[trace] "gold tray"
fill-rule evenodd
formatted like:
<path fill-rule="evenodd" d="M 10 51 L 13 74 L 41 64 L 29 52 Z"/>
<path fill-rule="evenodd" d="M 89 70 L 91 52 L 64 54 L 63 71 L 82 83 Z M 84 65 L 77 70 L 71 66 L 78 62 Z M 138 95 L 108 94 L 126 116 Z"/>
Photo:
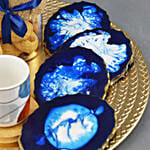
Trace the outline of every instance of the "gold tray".
<path fill-rule="evenodd" d="M 133 65 L 123 80 L 122 79 L 119 83 L 115 84 L 109 88 L 109 94 L 107 98 L 107 102 L 111 105 L 116 112 L 117 116 L 117 131 L 113 139 L 110 143 L 107 149 L 111 150 L 116 148 L 120 143 L 124 141 L 137 125 L 143 114 L 147 104 L 149 95 L 149 73 L 147 65 L 141 52 L 132 39 L 119 27 L 113 23 L 111 25 L 114 29 L 123 31 L 126 36 L 131 40 L 132 49 L 134 52 L 134 63 Z M 43 17 L 44 23 L 46 23 L 48 18 L 60 8 L 68 5 L 71 4 L 67 2 L 63 2 L 60 0 L 47 0 L 47 2 Z"/>
<path fill-rule="evenodd" d="M 109 150 L 115 149 L 120 143 L 124 141 L 137 125 L 143 114 L 147 104 L 149 95 L 149 74 L 147 65 L 141 52 L 139 49 L 130 37 L 121 29 L 113 23 L 111 24 L 112 28 L 123 31 L 124 33 L 131 41 L 132 48 L 135 53 L 134 58 L 134 63 L 130 70 L 128 72 L 124 79 L 110 87 L 109 89 L 109 93 L 107 98 L 107 102 L 111 105 L 116 112 L 117 116 L 117 131 L 114 137 L 107 148 Z M 31 71 L 31 82 L 32 96 L 34 97 L 33 91 L 34 87 L 34 83 L 35 73 L 38 71 L 39 67 L 44 61 L 47 57 L 44 52 L 39 50 L 39 52 L 37 56 L 33 59 L 28 61 Z M 70 4 L 67 2 L 63 2 L 59 0 L 47 0 L 47 2 L 43 16 L 44 24 L 46 23 L 48 18 L 60 8 Z M 13 148 L 0 148 L 0 150 L 19 150 L 19 148 L 15 147 Z"/>

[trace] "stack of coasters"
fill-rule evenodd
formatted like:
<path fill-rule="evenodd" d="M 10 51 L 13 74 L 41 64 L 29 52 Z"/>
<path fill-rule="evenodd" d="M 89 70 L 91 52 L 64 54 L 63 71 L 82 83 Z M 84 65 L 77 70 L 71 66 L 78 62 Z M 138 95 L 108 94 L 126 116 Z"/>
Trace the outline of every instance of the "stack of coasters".
<path fill-rule="evenodd" d="M 19 124 L 14 126 L 8 127 L 0 127 L 0 148 L 18 148 L 18 142 L 19 136 L 20 136 L 22 131 L 22 127 L 25 122 L 24 120 L 23 122 L 22 122 Z M 34 101 L 31 97 L 30 110 L 30 114 L 33 113 L 34 110 L 38 108 L 38 106 L 36 102 L 37 101 Z"/>
<path fill-rule="evenodd" d="M 52 53 L 64 49 L 64 47 L 75 47 L 80 46 L 91 50 L 103 59 L 107 66 L 107 70 L 110 74 L 111 85 L 115 83 L 121 79 L 125 74 L 128 70 L 129 65 L 133 64 L 133 52 L 131 48 L 130 40 L 126 37 L 122 31 L 117 31 L 111 28 L 110 20 L 106 12 L 93 3 L 79 2 L 80 3 L 75 3 L 69 6 L 62 8 L 50 18 L 46 26 L 45 31 L 45 41 L 47 49 Z"/>
<path fill-rule="evenodd" d="M 35 83 L 35 93 L 37 102 L 40 106 L 38 110 L 30 116 L 28 122 L 24 125 L 20 141 L 20 147 L 25 150 L 45 150 L 49 149 L 54 150 L 58 149 L 75 150 L 90 150 L 105 149 L 111 139 L 115 133 L 116 129 L 116 116 L 114 110 L 109 106 L 105 100 L 110 85 L 115 83 L 123 77 L 128 70 L 129 65 L 133 62 L 133 54 L 130 41 L 123 32 L 112 29 L 110 20 L 106 12 L 93 3 L 83 2 L 79 2 L 66 7 L 62 8 L 50 18 L 45 28 L 44 39 L 47 48 L 53 55 L 48 59 L 45 62 L 40 68 L 36 76 Z"/>

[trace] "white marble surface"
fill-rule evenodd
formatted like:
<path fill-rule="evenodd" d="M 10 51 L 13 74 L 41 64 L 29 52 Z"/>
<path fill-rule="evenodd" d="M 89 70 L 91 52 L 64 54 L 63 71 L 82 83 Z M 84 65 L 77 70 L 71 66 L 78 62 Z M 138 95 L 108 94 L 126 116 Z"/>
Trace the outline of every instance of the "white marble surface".
<path fill-rule="evenodd" d="M 130 37 L 132 37 L 142 52 L 150 69 L 150 35 L 150 0 L 85 0 L 97 3 L 100 7 L 104 9 L 109 13 L 110 19 L 122 28 L 128 33 Z M 150 148 L 150 103 L 148 103 L 147 108 L 140 122 L 129 137 L 116 149 L 118 150 L 149 150 Z M 78 1 L 76 0 L 68 0 L 66 1 L 73 2 Z"/>

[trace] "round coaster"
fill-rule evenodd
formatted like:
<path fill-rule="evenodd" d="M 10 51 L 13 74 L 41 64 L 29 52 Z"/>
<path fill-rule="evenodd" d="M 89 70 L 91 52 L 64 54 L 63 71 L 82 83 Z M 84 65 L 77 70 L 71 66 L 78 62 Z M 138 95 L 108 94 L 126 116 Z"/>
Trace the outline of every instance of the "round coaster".
<path fill-rule="evenodd" d="M 70 149 L 98 150 L 99 148 L 103 149 L 107 146 L 108 142 L 114 136 L 116 129 L 116 116 L 114 111 L 105 101 L 95 97 L 84 95 L 79 94 L 75 95 L 68 95 L 63 97 L 59 97 L 49 102 L 42 105 L 29 117 L 27 122 L 24 124 L 20 140 L 24 149 L 27 150 L 43 150 Z M 63 138 L 62 136 L 63 133 Z"/>
<path fill-rule="evenodd" d="M 103 99 L 105 98 L 110 82 L 109 78 L 109 74 L 106 69 L 106 66 L 104 60 L 97 55 L 92 51 L 88 49 L 80 47 L 71 48 L 67 47 L 65 47 L 53 55 L 42 64 L 37 74 L 36 73 L 35 84 L 35 90 L 34 92 L 36 96 L 36 100 L 38 103 L 40 105 L 55 98 L 60 96 L 61 97 L 67 95 L 72 95 L 80 93 L 82 94 L 96 96 Z"/>
<path fill-rule="evenodd" d="M 113 29 L 109 30 L 97 28 L 98 29 L 91 30 L 87 30 L 84 32 L 77 34 L 73 37 L 68 39 L 58 50 L 58 51 L 65 48 L 66 47 L 74 48 L 75 47 L 83 47 L 91 50 L 99 56 L 103 58 L 105 63 L 106 63 L 106 68 L 110 75 L 110 80 L 111 84 L 112 84 L 118 81 L 128 70 L 129 65 L 133 62 L 133 58 L 134 54 L 133 50 L 131 48 L 131 43 L 130 41 L 125 35 L 122 31 L 120 31 Z"/>
<path fill-rule="evenodd" d="M 64 42 L 78 33 L 82 32 L 86 30 L 90 30 L 92 29 L 99 28 L 110 29 L 110 21 L 108 16 L 106 12 L 95 4 L 96 3 L 82 2 L 76 2 L 60 9 L 55 13 L 54 13 L 52 17 L 50 17 L 45 27 L 44 36 L 44 40 L 46 44 L 46 46 L 50 51 L 50 52 L 54 53 L 57 48 L 61 46 Z"/>

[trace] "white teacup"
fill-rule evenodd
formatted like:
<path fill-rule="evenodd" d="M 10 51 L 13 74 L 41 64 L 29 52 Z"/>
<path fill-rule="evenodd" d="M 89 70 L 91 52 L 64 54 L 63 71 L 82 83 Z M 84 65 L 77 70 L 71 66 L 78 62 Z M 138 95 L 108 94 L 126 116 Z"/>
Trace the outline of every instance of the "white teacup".
<path fill-rule="evenodd" d="M 5 55 L 0 55 L 0 126 L 3 127 L 15 125 L 27 117 L 29 109 L 30 89 L 30 71 L 28 66 L 26 62 L 20 58 L 16 57 L 17 56 Z"/>

